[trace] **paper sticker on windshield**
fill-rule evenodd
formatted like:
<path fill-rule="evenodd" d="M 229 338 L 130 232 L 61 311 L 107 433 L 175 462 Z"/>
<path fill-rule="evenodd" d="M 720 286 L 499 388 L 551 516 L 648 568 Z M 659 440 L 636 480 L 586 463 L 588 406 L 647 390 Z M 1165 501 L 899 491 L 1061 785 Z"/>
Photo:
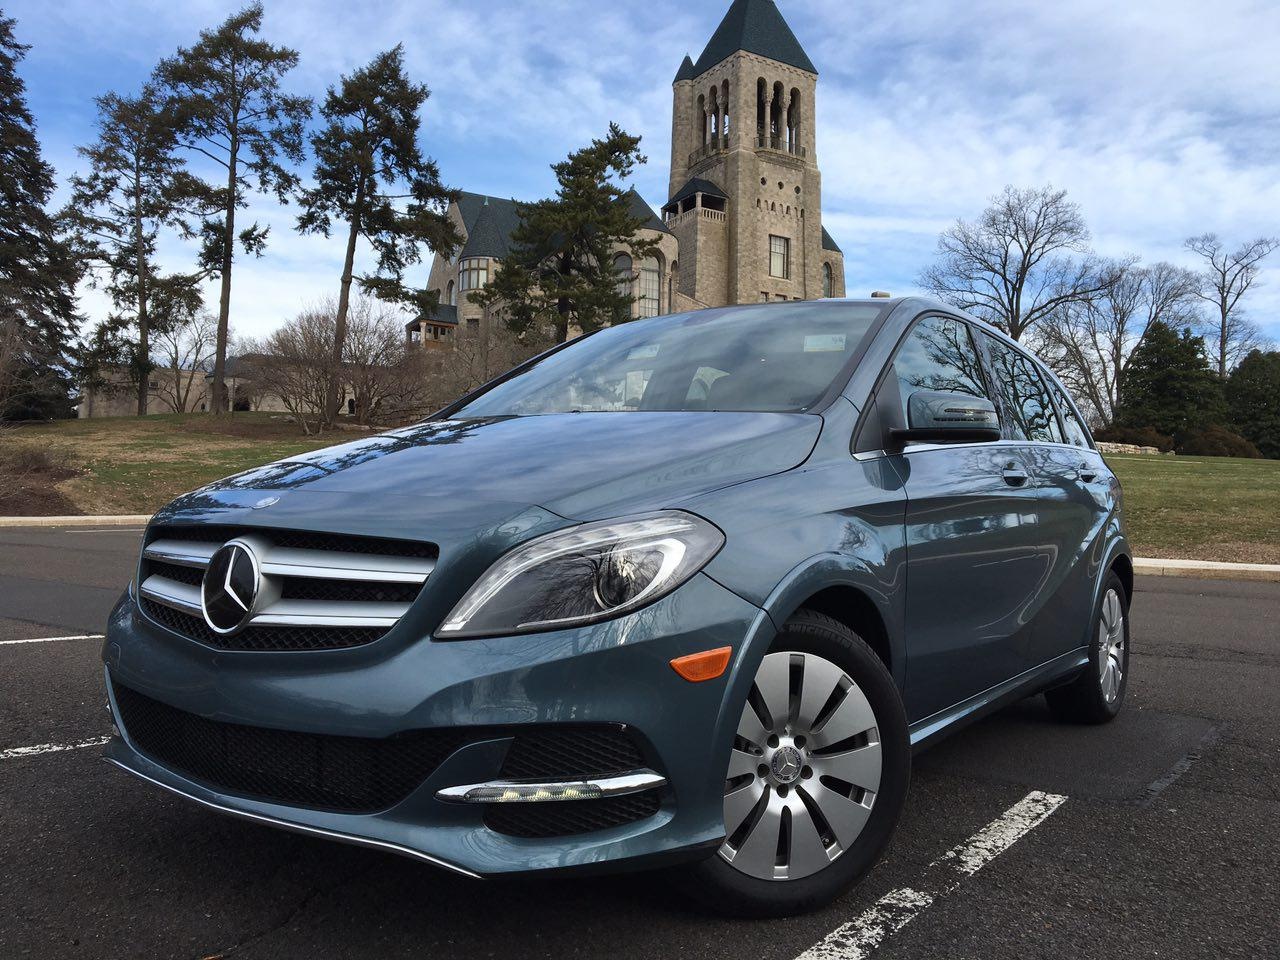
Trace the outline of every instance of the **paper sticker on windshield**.
<path fill-rule="evenodd" d="M 846 336 L 842 334 L 828 334 L 824 335 L 811 335 L 804 337 L 803 352 L 816 352 L 841 351 L 845 350 Z"/>
<path fill-rule="evenodd" d="M 627 357 L 628 360 L 636 360 L 651 359 L 657 356 L 660 348 L 660 344 L 650 344 L 633 348 L 629 353 Z"/>

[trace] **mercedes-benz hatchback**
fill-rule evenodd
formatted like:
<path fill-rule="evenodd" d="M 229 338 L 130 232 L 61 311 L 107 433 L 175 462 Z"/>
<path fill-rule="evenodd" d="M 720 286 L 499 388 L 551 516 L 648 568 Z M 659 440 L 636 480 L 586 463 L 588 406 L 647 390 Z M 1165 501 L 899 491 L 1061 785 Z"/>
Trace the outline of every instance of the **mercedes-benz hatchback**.
<path fill-rule="evenodd" d="M 536 358 L 417 425 L 258 468 L 177 499 L 149 525 L 133 585 L 111 615 L 103 656 L 116 733 L 105 756 L 139 777 L 212 808 L 260 822 L 406 854 L 467 876 L 670 865 L 713 907 L 754 916 L 792 913 L 828 902 L 864 875 L 880 856 L 903 809 L 913 749 L 1009 701 L 1042 692 L 1061 719 L 1097 724 L 1115 716 L 1126 694 L 1132 565 L 1123 529 L 1120 490 L 1062 384 L 1032 355 L 993 328 L 941 304 L 911 299 L 767 304 L 665 316 L 604 329 Z"/>

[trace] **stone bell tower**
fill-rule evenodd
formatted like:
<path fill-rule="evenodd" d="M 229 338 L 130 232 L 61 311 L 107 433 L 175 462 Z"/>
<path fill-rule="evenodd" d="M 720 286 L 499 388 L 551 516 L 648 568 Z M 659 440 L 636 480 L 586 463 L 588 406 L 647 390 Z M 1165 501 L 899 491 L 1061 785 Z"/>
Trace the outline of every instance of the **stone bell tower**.
<path fill-rule="evenodd" d="M 696 63 L 687 55 L 674 80 L 671 172 L 668 203 L 662 208 L 667 225 L 679 241 L 678 292 L 698 305 L 712 306 L 780 299 L 808 299 L 844 295 L 844 257 L 821 223 L 821 178 L 817 163 L 814 116 L 818 72 L 772 0 L 735 0 Z"/>

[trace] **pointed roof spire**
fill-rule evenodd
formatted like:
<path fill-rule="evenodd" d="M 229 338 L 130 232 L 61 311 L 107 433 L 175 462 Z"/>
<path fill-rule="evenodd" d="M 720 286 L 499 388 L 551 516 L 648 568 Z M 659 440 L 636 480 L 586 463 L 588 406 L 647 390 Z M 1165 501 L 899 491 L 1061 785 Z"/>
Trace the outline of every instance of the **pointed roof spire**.
<path fill-rule="evenodd" d="M 698 76 L 738 51 L 750 52 L 800 69 L 814 74 L 818 72 L 789 27 L 773 0 L 734 0 L 694 67 L 694 76 Z"/>
<path fill-rule="evenodd" d="M 696 76 L 693 62 L 690 56 L 686 54 L 674 79 L 673 83 L 677 83 L 683 81 L 692 79 Z"/>

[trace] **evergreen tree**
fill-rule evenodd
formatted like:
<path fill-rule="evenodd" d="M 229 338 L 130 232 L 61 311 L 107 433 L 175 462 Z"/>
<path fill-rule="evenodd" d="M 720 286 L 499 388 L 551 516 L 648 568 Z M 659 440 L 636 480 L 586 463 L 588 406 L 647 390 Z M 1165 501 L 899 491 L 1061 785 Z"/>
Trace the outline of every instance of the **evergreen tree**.
<path fill-rule="evenodd" d="M 1209 365 L 1203 340 L 1188 329 L 1178 332 L 1166 323 L 1158 321 L 1150 326 L 1144 340 L 1134 352 L 1120 379 L 1115 423 L 1123 427 L 1150 427 L 1179 440 L 1195 429 L 1224 421 L 1225 413 L 1221 382 Z"/>
<path fill-rule="evenodd" d="M 435 307 L 436 296 L 404 286 L 404 269 L 421 260 L 421 248 L 451 256 L 461 240 L 446 213 L 455 193 L 442 185 L 436 162 L 422 154 L 417 138 L 421 123 L 419 111 L 431 94 L 425 85 L 411 83 L 404 72 L 402 46 L 382 53 L 329 89 L 320 112 L 326 124 L 310 138 L 316 158 L 315 186 L 301 194 L 300 232 L 329 235 L 334 219 L 346 224 L 345 254 L 337 304 L 331 383 L 326 414 L 330 424 L 337 414 L 342 356 L 345 342 L 357 243 L 361 236 L 372 246 L 378 261 L 377 275 L 358 278 L 362 286 L 382 299 L 410 304 L 422 312 Z"/>
<path fill-rule="evenodd" d="M 71 249 L 47 207 L 54 188 L 54 170 L 42 157 L 33 119 L 26 102 L 25 85 L 16 69 L 29 48 L 17 41 L 14 32 L 15 21 L 0 14 L 0 417 L 69 416 L 69 380 L 65 371 L 76 317 L 75 289 L 80 271 Z"/>
<path fill-rule="evenodd" d="M 511 236 L 510 251 L 487 288 L 472 297 L 476 303 L 501 310 L 512 329 L 518 333 L 544 325 L 554 326 L 559 341 L 568 340 L 571 327 L 589 333 L 607 324 L 629 320 L 635 299 L 630 290 L 633 276 L 619 277 L 613 261 L 620 249 L 629 253 L 634 264 L 653 254 L 658 241 L 638 238 L 647 221 L 633 212 L 618 181 L 626 180 L 646 159 L 639 151 L 640 138 L 626 133 L 616 124 L 610 124 L 609 134 L 552 166 L 559 187 L 553 198 L 519 206 L 519 224 Z"/>
<path fill-rule="evenodd" d="M 1265 352 L 1255 349 L 1247 355 L 1231 374 L 1226 387 L 1226 397 L 1234 428 L 1254 444 L 1265 457 L 1280 460 L 1280 351 Z"/>
<path fill-rule="evenodd" d="M 302 162 L 304 125 L 310 114 L 311 102 L 306 98 L 287 95 L 280 88 L 282 78 L 298 63 L 298 52 L 260 40 L 263 7 L 257 1 L 213 29 L 203 31 L 197 43 L 160 63 L 155 76 L 174 100 L 180 142 L 223 168 L 226 182 L 215 186 L 220 219 L 205 221 L 201 263 L 210 274 L 220 277 L 221 285 L 213 379 L 213 409 L 217 414 L 226 411 L 225 364 L 229 324 L 232 268 L 237 238 L 245 252 L 261 256 L 270 230 L 255 223 L 237 233 L 236 212 L 247 204 L 246 195 L 253 192 L 273 193 L 283 203 L 299 184 L 292 167 Z"/>
<path fill-rule="evenodd" d="M 198 275 L 155 276 L 153 262 L 159 229 L 168 225 L 189 236 L 192 232 L 186 217 L 188 200 L 198 205 L 209 193 L 188 173 L 174 149 L 176 144 L 172 113 L 154 86 L 146 85 L 138 97 L 129 98 L 110 93 L 97 98 L 99 139 L 78 151 L 89 163 L 89 174 L 72 178 L 72 195 L 64 217 L 75 228 L 85 260 L 100 267 L 105 273 L 103 282 L 117 310 L 106 323 L 115 336 L 122 336 L 125 329 L 132 326 L 137 332 L 129 363 L 137 389 L 137 412 L 141 417 L 147 410 L 154 303 L 198 299 Z M 104 338 L 95 336 L 91 342 L 102 342 Z"/>

